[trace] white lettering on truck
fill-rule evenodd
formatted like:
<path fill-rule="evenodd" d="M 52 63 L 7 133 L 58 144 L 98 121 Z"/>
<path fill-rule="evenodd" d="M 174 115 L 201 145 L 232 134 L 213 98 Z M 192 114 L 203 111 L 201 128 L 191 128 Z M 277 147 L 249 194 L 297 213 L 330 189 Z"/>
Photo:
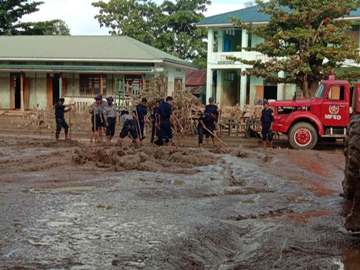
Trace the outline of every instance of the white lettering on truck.
<path fill-rule="evenodd" d="M 342 119 L 341 115 L 337 115 L 327 114 L 325 115 L 325 119 L 333 120 L 337 120 L 338 121 Z"/>

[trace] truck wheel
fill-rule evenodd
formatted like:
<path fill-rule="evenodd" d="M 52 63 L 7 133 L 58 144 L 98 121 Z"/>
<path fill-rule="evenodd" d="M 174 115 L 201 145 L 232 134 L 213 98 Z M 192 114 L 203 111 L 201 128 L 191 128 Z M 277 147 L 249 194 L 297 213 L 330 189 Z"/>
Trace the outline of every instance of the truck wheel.
<path fill-rule="evenodd" d="M 305 122 L 301 122 L 296 124 L 290 129 L 289 136 L 289 142 L 292 148 L 301 150 L 302 149 L 313 149 L 316 145 L 318 141 L 318 135 L 316 130 L 314 126 L 309 123 Z"/>

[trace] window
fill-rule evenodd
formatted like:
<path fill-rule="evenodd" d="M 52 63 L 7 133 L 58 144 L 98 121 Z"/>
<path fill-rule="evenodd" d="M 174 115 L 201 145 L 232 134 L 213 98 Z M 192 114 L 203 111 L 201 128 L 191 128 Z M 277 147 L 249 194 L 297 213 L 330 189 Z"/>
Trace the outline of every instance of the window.
<path fill-rule="evenodd" d="M 324 84 L 320 84 L 315 93 L 315 96 L 313 97 L 318 98 L 323 98 L 324 95 L 326 90 L 326 86 Z"/>
<path fill-rule="evenodd" d="M 180 90 L 181 90 L 183 86 L 183 82 L 181 78 L 175 78 L 175 89 L 174 89 L 175 91 Z"/>
<path fill-rule="evenodd" d="M 234 81 L 235 78 L 235 74 L 234 73 L 226 72 L 225 75 L 225 79 L 224 77 L 225 81 Z"/>
<path fill-rule="evenodd" d="M 100 88 L 101 80 L 101 75 L 93 74 L 80 74 L 80 95 L 93 96 L 99 94 L 101 94 L 101 86 Z M 106 95 L 106 82 L 107 80 L 105 75 L 103 75 L 103 92 L 102 94 Z"/>
<path fill-rule="evenodd" d="M 233 29 L 229 30 L 227 30 L 225 31 L 226 35 L 233 36 L 235 36 L 235 30 Z"/>
<path fill-rule="evenodd" d="M 344 86 L 331 86 L 331 87 L 328 93 L 327 100 L 336 100 L 341 101 L 345 100 L 345 90 Z"/>

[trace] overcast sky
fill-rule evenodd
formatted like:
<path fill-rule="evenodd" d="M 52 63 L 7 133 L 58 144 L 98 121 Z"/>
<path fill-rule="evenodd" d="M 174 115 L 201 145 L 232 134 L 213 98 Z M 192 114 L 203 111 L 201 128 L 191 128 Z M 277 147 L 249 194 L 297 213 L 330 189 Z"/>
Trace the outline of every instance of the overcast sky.
<path fill-rule="evenodd" d="M 108 35 L 108 28 L 100 28 L 98 21 L 93 18 L 98 12 L 96 8 L 92 7 L 91 3 L 96 1 L 92 0 L 41 0 L 45 3 L 40 6 L 40 11 L 23 17 L 22 21 L 42 21 L 56 19 L 61 19 L 66 22 L 71 30 L 71 35 Z M 214 15 L 230 11 L 243 8 L 243 3 L 249 2 L 249 0 L 213 0 L 205 15 L 208 16 Z M 160 3 L 163 1 L 161 0 L 155 0 L 155 2 Z"/>

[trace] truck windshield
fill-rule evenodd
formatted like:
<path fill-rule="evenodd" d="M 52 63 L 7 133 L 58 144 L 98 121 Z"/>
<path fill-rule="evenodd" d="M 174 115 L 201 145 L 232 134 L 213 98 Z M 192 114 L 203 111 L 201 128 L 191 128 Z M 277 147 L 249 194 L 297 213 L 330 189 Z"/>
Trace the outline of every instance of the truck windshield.
<path fill-rule="evenodd" d="M 326 91 L 326 86 L 324 84 L 320 84 L 316 91 L 314 96 L 315 98 L 319 98 L 319 99 L 323 98 L 324 95 Z"/>

